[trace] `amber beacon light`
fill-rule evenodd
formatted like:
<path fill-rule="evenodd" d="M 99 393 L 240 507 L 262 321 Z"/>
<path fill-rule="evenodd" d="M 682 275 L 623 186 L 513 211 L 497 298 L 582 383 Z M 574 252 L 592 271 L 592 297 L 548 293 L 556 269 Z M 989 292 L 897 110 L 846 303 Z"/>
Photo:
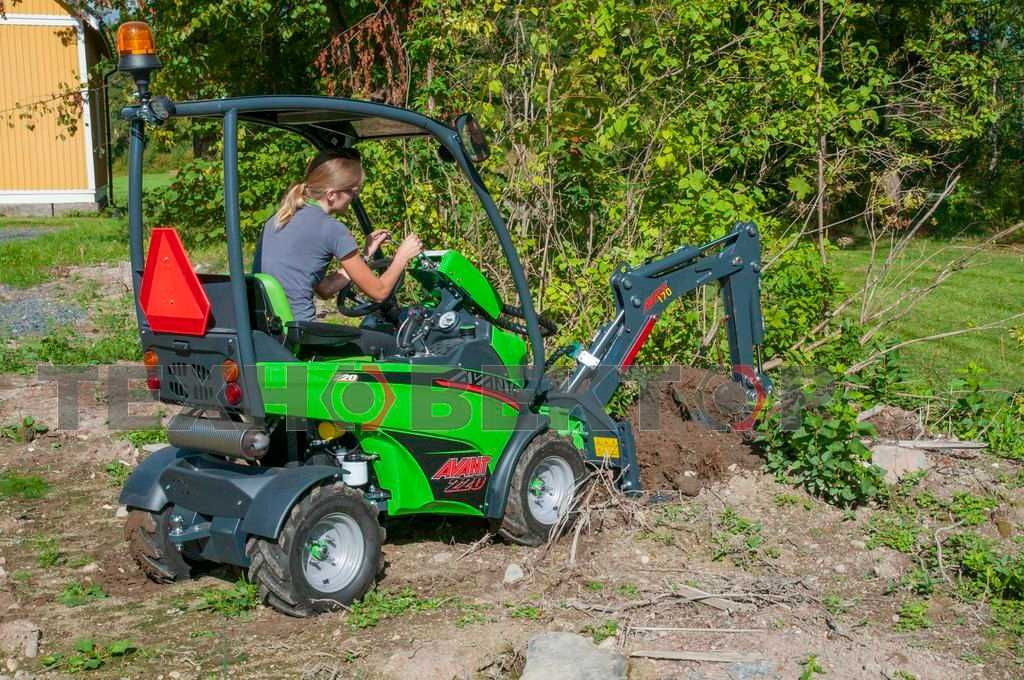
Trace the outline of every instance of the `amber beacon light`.
<path fill-rule="evenodd" d="M 154 71 L 161 68 L 162 64 L 156 54 L 155 43 L 151 27 L 147 23 L 136 21 L 129 21 L 121 25 L 117 30 L 118 70 L 131 74 L 136 83 L 141 98 L 146 99 L 150 75 Z"/>

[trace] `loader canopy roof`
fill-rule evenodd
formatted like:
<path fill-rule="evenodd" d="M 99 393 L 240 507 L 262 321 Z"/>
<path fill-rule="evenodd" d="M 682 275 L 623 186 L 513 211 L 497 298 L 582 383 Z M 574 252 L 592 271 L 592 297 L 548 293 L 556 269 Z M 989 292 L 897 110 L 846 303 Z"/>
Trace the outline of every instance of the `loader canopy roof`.
<path fill-rule="evenodd" d="M 243 97 L 183 102 L 175 104 L 174 116 L 200 118 L 220 118 L 229 109 L 238 108 L 240 120 L 292 131 L 309 139 L 319 148 L 335 147 L 354 143 L 361 140 L 424 136 L 441 131 L 451 131 L 450 127 L 426 116 L 414 112 L 383 104 L 329 97 L 301 96 L 266 96 L 262 97 Z"/>

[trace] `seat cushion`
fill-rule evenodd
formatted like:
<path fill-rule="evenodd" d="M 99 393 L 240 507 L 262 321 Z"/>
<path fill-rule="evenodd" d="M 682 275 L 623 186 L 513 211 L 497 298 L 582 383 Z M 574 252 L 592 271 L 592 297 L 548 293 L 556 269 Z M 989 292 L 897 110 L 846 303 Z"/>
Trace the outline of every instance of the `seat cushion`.
<path fill-rule="evenodd" d="M 383 333 L 345 325 L 311 321 L 294 321 L 287 324 L 288 342 L 297 353 L 303 350 L 321 352 L 362 354 L 377 357 L 398 353 L 394 336 Z"/>

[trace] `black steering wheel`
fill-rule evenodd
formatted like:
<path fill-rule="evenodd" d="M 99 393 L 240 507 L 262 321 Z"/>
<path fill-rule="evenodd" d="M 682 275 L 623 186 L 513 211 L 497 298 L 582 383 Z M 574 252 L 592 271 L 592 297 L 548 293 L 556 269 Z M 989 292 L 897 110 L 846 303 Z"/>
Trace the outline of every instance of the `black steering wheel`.
<path fill-rule="evenodd" d="M 343 315 L 351 317 L 362 317 L 385 308 L 395 305 L 395 299 L 404 282 L 405 273 L 403 269 L 387 298 L 380 302 L 372 300 L 350 281 L 346 286 L 339 291 L 336 301 L 338 311 Z M 392 262 L 392 257 L 379 257 L 367 262 L 368 266 L 378 277 L 389 268 Z"/>

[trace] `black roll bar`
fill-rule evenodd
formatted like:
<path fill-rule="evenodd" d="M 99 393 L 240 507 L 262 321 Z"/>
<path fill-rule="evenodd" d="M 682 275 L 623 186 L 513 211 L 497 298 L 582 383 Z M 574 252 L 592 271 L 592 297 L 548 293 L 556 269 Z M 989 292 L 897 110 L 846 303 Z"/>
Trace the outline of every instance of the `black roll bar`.
<path fill-rule="evenodd" d="M 222 117 L 224 121 L 224 167 L 225 211 L 233 300 L 238 324 L 240 358 L 245 366 L 255 366 L 245 287 L 239 218 L 237 163 L 237 127 L 240 120 L 296 132 L 311 140 L 342 147 L 354 137 L 349 131 L 310 124 L 309 130 L 302 124 L 276 120 L 277 113 L 293 111 L 333 112 L 351 116 L 350 121 L 365 118 L 382 118 L 406 124 L 427 132 L 450 152 L 480 200 L 496 234 L 511 271 L 526 325 L 532 353 L 532 366 L 526 375 L 525 393 L 534 404 L 547 387 L 544 376 L 544 347 L 539 323 L 524 270 L 504 220 L 474 165 L 466 154 L 456 130 L 442 122 L 412 111 L 379 103 L 320 96 L 287 96 L 258 96 L 179 102 L 173 103 L 173 117 Z M 156 121 L 147 99 L 142 105 L 122 109 L 121 118 L 131 121 L 129 200 L 130 249 L 137 311 L 140 322 L 145 320 L 138 305 L 139 283 L 143 269 L 142 164 L 145 141 L 145 123 Z M 256 394 L 254 377 L 247 394 Z"/>

